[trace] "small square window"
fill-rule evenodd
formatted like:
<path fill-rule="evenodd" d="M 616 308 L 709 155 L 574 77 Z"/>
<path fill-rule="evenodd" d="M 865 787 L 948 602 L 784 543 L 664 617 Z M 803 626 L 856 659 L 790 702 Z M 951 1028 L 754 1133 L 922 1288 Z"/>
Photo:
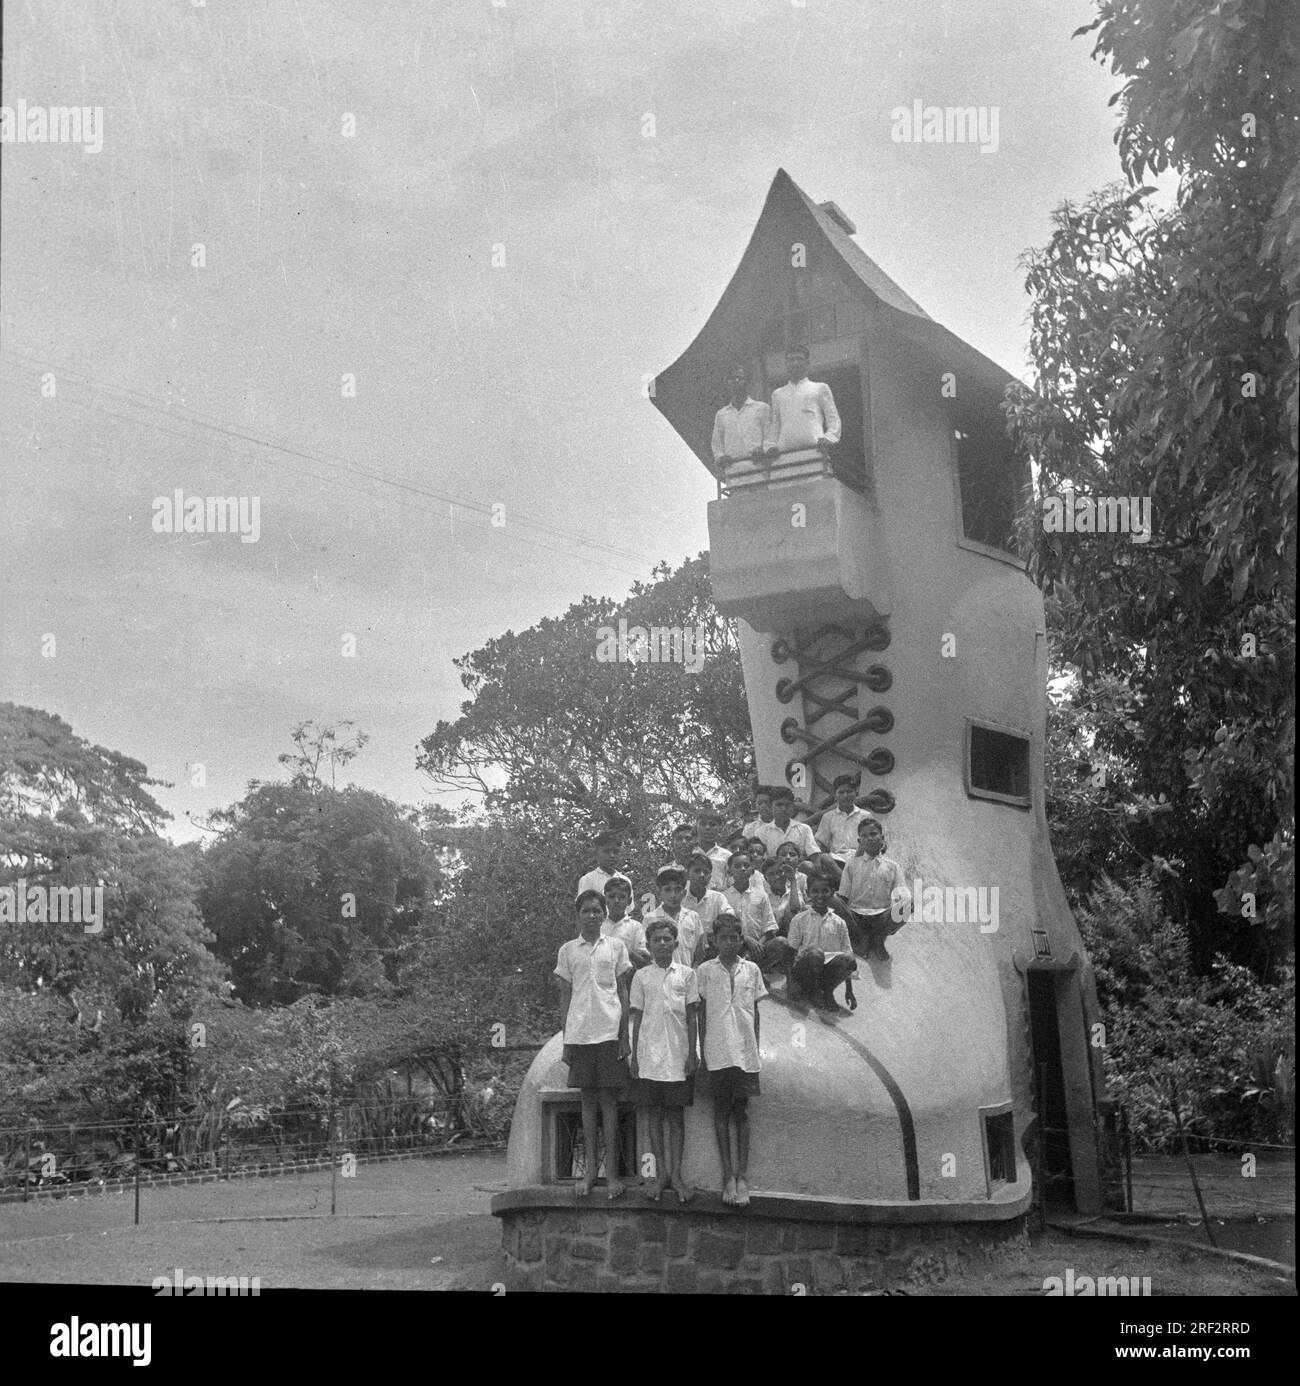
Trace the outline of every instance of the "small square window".
<path fill-rule="evenodd" d="M 1029 738 L 970 723 L 968 729 L 968 792 L 982 797 L 989 797 L 1024 806 L 1029 804 Z"/>
<path fill-rule="evenodd" d="M 581 1179 L 586 1169 L 586 1155 L 580 1109 L 576 1107 L 555 1107 L 550 1114 L 553 1122 L 551 1148 L 553 1156 L 552 1180 L 564 1181 Z M 618 1111 L 618 1174 L 620 1178 L 636 1178 L 636 1110 L 634 1106 L 620 1104 Z"/>
<path fill-rule="evenodd" d="M 1016 1177 L 1016 1168 L 1013 1113 L 1009 1111 L 996 1115 L 984 1115 L 984 1132 L 990 1184 L 1013 1183 Z"/>

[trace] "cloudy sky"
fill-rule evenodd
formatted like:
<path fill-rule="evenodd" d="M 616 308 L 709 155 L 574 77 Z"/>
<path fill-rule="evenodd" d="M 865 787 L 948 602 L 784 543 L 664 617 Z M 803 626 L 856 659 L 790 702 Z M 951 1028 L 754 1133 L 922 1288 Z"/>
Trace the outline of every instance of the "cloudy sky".
<path fill-rule="evenodd" d="M 48 143 L 4 144 L 0 278 L 0 478 L 6 501 L 0 557 L 0 697 L 57 712 L 82 736 L 137 757 L 176 788 L 160 792 L 178 841 L 198 835 L 188 818 L 238 798 L 250 777 L 271 777 L 295 721 L 353 719 L 373 737 L 351 777 L 408 803 L 430 795 L 414 765 L 416 744 L 462 697 L 452 658 L 594 593 L 622 596 L 633 580 L 705 549 L 710 479 L 640 392 L 692 340 L 735 268 L 778 166 L 817 200 L 835 199 L 858 224 L 858 243 L 932 315 L 1009 369 L 1024 374 L 1027 306 L 1017 255 L 1047 238 L 1051 208 L 1116 178 L 1110 79 L 1071 32 L 1093 16 L 1084 0 L 461 0 L 25 0 L 5 7 L 3 104 L 102 106 L 103 150 Z M 153 531 L 154 500 L 176 492 L 259 497 L 258 540 Z M 924 104 L 998 107 L 998 149 L 891 141 L 892 109 Z"/>

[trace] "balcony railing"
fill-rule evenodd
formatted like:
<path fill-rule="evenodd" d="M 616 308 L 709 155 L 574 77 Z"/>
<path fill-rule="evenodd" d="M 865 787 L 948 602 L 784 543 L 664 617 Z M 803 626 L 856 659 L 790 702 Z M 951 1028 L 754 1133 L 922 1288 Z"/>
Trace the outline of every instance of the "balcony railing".
<path fill-rule="evenodd" d="M 734 461 L 728 464 L 726 476 L 718 480 L 718 499 L 762 492 L 800 482 L 826 477 L 834 478 L 860 492 L 864 491 L 860 471 L 836 459 L 819 447 L 801 447 L 783 450 L 779 454 Z"/>

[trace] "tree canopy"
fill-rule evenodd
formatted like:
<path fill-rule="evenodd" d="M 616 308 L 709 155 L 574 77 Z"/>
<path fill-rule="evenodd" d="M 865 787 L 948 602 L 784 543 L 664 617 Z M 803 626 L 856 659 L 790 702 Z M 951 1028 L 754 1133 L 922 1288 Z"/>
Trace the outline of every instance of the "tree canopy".
<path fill-rule="evenodd" d="M 1035 505 L 1022 526 L 1033 572 L 1049 594 L 1056 656 L 1080 669 L 1085 686 L 1107 677 L 1124 685 L 1130 713 L 1095 722 L 1091 741 L 1129 767 L 1129 789 L 1147 801 L 1166 801 L 1129 834 L 1141 858 L 1164 864 L 1164 886 L 1178 896 L 1202 962 L 1219 942 L 1264 967 L 1285 958 L 1293 930 L 1294 595 L 1296 464 L 1296 365 L 1300 344 L 1300 114 L 1296 99 L 1300 43 L 1281 0 L 1219 4 L 1204 0 L 1102 0 L 1093 53 L 1124 79 L 1117 144 L 1129 183 L 1057 210 L 1050 243 L 1027 256 L 1035 387 L 1010 391 L 1007 413 L 1014 438 L 1038 464 L 1040 492 L 1151 498 L 1152 534 L 1145 544 L 1122 535 L 1047 533 Z M 1177 206 L 1161 212 L 1141 178 L 1168 168 L 1178 175 Z"/>
<path fill-rule="evenodd" d="M 752 748 L 734 625 L 713 607 L 705 557 L 701 556 L 672 571 L 661 564 L 651 584 L 637 584 L 627 602 L 587 596 L 559 618 L 546 618 L 518 635 L 511 631 L 455 661 L 470 697 L 456 722 L 441 721 L 422 742 L 418 764 L 439 788 L 468 790 L 486 803 L 563 804 L 616 813 L 643 827 L 653 818 L 656 804 L 681 808 L 725 794 L 751 772 Z M 597 656 L 622 619 L 629 628 L 688 628 L 702 632 L 702 664 L 610 661 Z"/>

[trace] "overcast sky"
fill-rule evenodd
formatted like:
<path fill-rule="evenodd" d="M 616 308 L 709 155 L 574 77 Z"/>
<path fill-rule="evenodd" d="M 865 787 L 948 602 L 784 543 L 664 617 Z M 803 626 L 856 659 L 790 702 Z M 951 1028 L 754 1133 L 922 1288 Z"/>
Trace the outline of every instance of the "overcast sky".
<path fill-rule="evenodd" d="M 621 596 L 661 558 L 675 564 L 705 548 L 712 482 L 640 390 L 692 340 L 734 271 L 778 166 L 817 200 L 834 199 L 857 222 L 859 245 L 930 314 L 1013 372 L 1024 374 L 1027 306 L 1017 255 L 1047 238 L 1051 209 L 1117 178 L 1111 80 L 1071 31 L 1093 18 L 1086 0 L 509 0 L 119 0 L 29 0 L 4 6 L 4 104 L 102 106 L 103 150 L 48 143 L 4 144 L 0 278 L 0 441 L 5 521 L 0 553 L 0 696 L 58 713 L 82 736 L 139 758 L 176 788 L 159 792 L 177 841 L 199 835 L 187 818 L 237 799 L 251 777 L 272 778 L 295 721 L 353 719 L 373 737 L 350 778 L 408 803 L 430 797 L 414 765 L 417 741 L 462 700 L 452 658 L 593 593 Z M 892 109 L 922 103 L 998 108 L 998 149 L 891 141 Z M 183 493 L 259 497 L 260 536 L 155 533 L 153 500 Z"/>

